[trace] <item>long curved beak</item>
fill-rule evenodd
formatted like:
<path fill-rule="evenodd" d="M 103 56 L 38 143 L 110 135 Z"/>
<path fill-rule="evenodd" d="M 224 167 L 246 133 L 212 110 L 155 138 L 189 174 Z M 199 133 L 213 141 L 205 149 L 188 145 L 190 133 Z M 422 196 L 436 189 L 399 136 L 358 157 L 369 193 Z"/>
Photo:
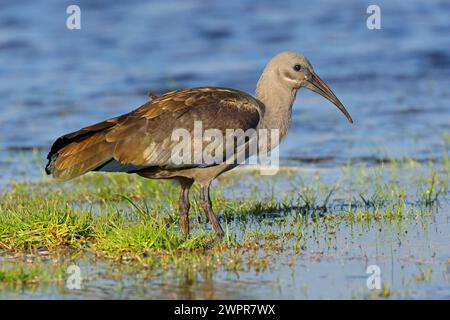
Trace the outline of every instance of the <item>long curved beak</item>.
<path fill-rule="evenodd" d="M 311 80 L 307 81 L 305 87 L 319 94 L 324 97 L 335 105 L 346 117 L 350 123 L 354 123 L 353 122 L 352 118 L 344 106 L 331 90 L 315 72 L 310 71 L 311 75 Z"/>

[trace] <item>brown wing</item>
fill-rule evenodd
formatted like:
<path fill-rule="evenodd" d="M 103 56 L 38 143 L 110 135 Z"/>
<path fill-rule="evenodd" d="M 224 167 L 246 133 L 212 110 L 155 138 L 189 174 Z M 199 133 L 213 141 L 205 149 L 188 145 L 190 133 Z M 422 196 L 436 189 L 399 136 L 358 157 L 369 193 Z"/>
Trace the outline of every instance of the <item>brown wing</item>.
<path fill-rule="evenodd" d="M 194 121 L 201 121 L 202 132 L 209 129 L 217 129 L 224 132 L 228 129 L 240 129 L 245 130 L 256 127 L 260 118 L 261 106 L 257 100 L 245 93 L 235 90 L 223 88 L 196 88 L 170 92 L 145 104 L 131 113 L 96 124 L 59 138 L 54 144 L 48 156 L 49 162 L 46 168 L 47 173 L 51 174 L 60 179 L 70 179 L 92 170 L 117 171 L 134 171 L 141 168 L 159 166 L 168 168 L 181 166 L 171 161 L 172 148 L 179 142 L 173 140 L 172 133 L 177 129 L 185 129 L 194 137 Z"/>

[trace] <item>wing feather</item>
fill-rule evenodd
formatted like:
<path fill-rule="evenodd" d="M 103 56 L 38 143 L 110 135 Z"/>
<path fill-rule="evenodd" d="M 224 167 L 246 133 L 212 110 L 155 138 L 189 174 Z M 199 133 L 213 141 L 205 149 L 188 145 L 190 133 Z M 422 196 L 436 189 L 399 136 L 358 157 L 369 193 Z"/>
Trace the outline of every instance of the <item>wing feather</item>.
<path fill-rule="evenodd" d="M 180 167 L 172 162 L 171 157 L 173 148 L 179 141 L 172 141 L 172 132 L 176 129 L 184 128 L 194 137 L 194 121 L 201 121 L 203 132 L 208 129 L 217 129 L 225 133 L 226 129 L 240 129 L 244 130 L 256 128 L 264 111 L 263 106 L 260 102 L 244 92 L 223 88 L 195 88 L 170 92 L 149 102 L 132 112 L 82 129 L 59 138 L 54 144 L 48 156 L 49 162 L 45 170 L 58 178 L 65 179 L 72 178 L 92 170 L 101 170 L 102 166 L 109 169 L 114 168 L 153 167 L 158 166 L 166 168 Z M 106 165 L 112 161 L 118 165 Z"/>

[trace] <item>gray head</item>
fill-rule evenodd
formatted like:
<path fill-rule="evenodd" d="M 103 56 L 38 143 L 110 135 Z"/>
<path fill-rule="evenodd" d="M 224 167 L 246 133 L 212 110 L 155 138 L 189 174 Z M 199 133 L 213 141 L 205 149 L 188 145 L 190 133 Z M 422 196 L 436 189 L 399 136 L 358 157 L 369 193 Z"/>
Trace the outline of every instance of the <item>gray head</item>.
<path fill-rule="evenodd" d="M 343 105 L 330 89 L 314 71 L 312 66 L 306 57 L 294 52 L 286 51 L 280 53 L 270 60 L 265 69 L 261 78 L 268 80 L 273 83 L 275 81 L 284 88 L 293 91 L 297 91 L 300 87 L 305 87 L 324 97 L 333 103 L 347 118 L 350 123 L 353 123 L 352 118 Z"/>

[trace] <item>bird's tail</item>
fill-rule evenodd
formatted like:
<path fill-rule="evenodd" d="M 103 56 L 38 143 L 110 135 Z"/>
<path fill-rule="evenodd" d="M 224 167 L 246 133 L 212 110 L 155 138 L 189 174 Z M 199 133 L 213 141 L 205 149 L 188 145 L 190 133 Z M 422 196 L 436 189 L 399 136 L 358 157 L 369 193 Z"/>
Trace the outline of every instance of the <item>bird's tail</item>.
<path fill-rule="evenodd" d="M 112 159 L 114 150 L 114 144 L 106 142 L 106 135 L 109 129 L 117 123 L 117 118 L 111 119 L 63 136 L 57 139 L 52 146 L 50 151 L 47 157 L 48 161 L 45 170 L 47 174 L 52 175 L 59 180 L 68 180 L 74 178 L 97 168 Z"/>

